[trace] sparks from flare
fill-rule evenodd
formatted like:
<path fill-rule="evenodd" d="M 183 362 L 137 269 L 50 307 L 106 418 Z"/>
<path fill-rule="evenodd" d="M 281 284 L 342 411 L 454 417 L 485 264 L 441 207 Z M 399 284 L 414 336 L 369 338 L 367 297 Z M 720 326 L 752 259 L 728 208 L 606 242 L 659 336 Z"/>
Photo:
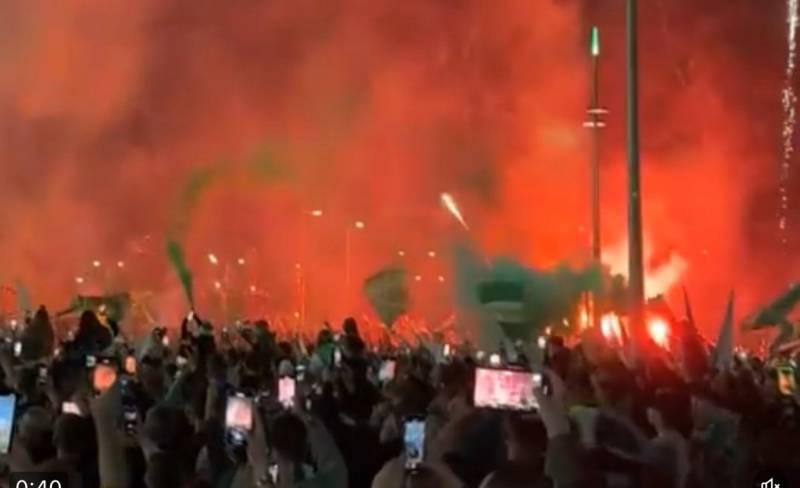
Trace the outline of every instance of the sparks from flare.
<path fill-rule="evenodd" d="M 789 199 L 787 187 L 789 182 L 792 155 L 794 151 L 793 141 L 796 124 L 796 110 L 797 96 L 793 87 L 794 83 L 797 53 L 796 44 L 797 31 L 800 20 L 798 10 L 799 0 L 787 0 L 787 23 L 788 27 L 787 40 L 787 53 L 784 84 L 781 94 L 783 113 L 782 135 L 783 147 L 781 159 L 779 190 L 779 231 L 781 235 L 781 245 L 787 245 L 787 216 L 789 209 Z"/>
<path fill-rule="evenodd" d="M 443 192 L 440 197 L 441 202 L 445 209 L 455 217 L 461 224 L 465 230 L 470 230 L 454 199 L 449 193 Z"/>

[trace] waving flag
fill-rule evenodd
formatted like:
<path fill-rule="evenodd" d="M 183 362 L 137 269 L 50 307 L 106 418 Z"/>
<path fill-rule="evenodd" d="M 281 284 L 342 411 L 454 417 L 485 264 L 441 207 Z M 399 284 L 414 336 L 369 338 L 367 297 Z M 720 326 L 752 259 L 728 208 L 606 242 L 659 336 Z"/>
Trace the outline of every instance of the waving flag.
<path fill-rule="evenodd" d="M 734 293 L 731 292 L 729 298 L 725 314 L 719 333 L 713 356 L 713 365 L 717 370 L 721 371 L 730 369 L 733 364 L 733 331 Z"/>
<path fill-rule="evenodd" d="M 387 327 L 391 327 L 398 318 L 408 311 L 409 296 L 405 270 L 401 268 L 387 268 L 382 270 L 365 280 L 363 287 L 363 291 L 376 314 Z"/>

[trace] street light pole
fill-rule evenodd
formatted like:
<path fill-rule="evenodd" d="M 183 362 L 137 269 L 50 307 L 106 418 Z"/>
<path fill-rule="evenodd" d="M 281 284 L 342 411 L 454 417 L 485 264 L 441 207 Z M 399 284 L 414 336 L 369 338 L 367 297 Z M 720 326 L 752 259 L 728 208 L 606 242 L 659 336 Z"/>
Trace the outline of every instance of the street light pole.
<path fill-rule="evenodd" d="M 644 328 L 644 284 L 642 236 L 641 191 L 638 111 L 638 55 L 637 22 L 637 0 L 626 0 L 627 4 L 626 26 L 627 30 L 627 92 L 628 186 L 628 223 L 629 277 L 630 308 L 629 323 L 634 341 Z"/>
<path fill-rule="evenodd" d="M 587 111 L 588 119 L 583 125 L 591 130 L 592 139 L 591 148 L 591 192 L 592 258 L 598 265 L 601 261 L 600 198 L 600 180 L 599 157 L 600 131 L 606 126 L 603 116 L 608 112 L 600 106 L 599 95 L 599 74 L 600 42 L 599 31 L 598 27 L 593 27 L 591 34 L 591 44 L 590 48 L 591 60 L 591 78 L 590 103 Z"/>

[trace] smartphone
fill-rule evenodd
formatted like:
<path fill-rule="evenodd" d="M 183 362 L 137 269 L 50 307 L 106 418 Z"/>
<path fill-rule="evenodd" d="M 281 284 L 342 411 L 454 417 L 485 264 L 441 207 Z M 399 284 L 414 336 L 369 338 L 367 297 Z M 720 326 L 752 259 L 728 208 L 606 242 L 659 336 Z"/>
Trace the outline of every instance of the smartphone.
<path fill-rule="evenodd" d="M 188 361 L 188 360 L 185 356 L 179 355 L 177 356 L 176 357 L 176 365 L 180 368 L 184 367 Z"/>
<path fill-rule="evenodd" d="M 788 366 L 783 366 L 776 368 L 778 388 L 781 394 L 787 396 L 794 396 L 796 389 L 795 372 L 793 368 Z"/>
<path fill-rule="evenodd" d="M 83 416 L 83 415 L 77 403 L 73 402 L 62 402 L 61 410 L 62 414 L 71 414 L 79 416 Z"/>
<path fill-rule="evenodd" d="M 137 434 L 137 429 L 139 421 L 139 414 L 136 396 L 132 386 L 131 379 L 123 377 L 120 381 L 121 411 L 122 415 L 121 422 L 123 431 L 128 435 L 132 436 Z"/>
<path fill-rule="evenodd" d="M 515 369 L 500 369 L 476 368 L 475 385 L 473 401 L 476 407 L 506 410 L 525 411 L 532 411 L 537 409 L 538 405 L 532 391 L 537 384 L 542 385 L 543 380 L 541 374 Z"/>
<path fill-rule="evenodd" d="M 137 368 L 137 364 L 135 356 L 131 354 L 124 357 L 123 364 L 123 369 L 125 373 L 132 376 L 136 374 Z"/>
<path fill-rule="evenodd" d="M 305 378 L 306 366 L 302 364 L 298 364 L 295 369 L 295 376 L 297 381 L 302 382 L 306 379 Z"/>
<path fill-rule="evenodd" d="M 237 446 L 244 446 L 247 442 L 247 438 L 253 426 L 253 399 L 242 393 L 238 392 L 227 397 L 225 417 L 226 440 L 230 445 Z"/>
<path fill-rule="evenodd" d="M 92 355 L 87 355 L 86 357 L 86 361 L 85 363 L 87 368 L 94 368 L 96 365 L 96 357 Z"/>
<path fill-rule="evenodd" d="M 101 394 L 105 392 L 114 384 L 117 379 L 117 371 L 111 364 L 109 360 L 103 360 L 96 364 L 92 371 L 92 384 L 95 394 Z"/>
<path fill-rule="evenodd" d="M 378 378 L 380 382 L 385 383 L 391 381 L 395 378 L 396 366 L 396 360 L 392 359 L 385 359 L 381 364 L 380 368 L 378 372 Z"/>
<path fill-rule="evenodd" d="M 8 454 L 12 437 L 12 433 L 14 424 L 16 403 L 16 395 L 12 394 L 0 395 L 0 454 L 4 455 Z"/>
<path fill-rule="evenodd" d="M 268 471 L 272 484 L 278 484 L 279 470 L 277 463 L 271 463 L 268 468 Z"/>
<path fill-rule="evenodd" d="M 282 377 L 279 379 L 278 390 L 278 399 L 280 404 L 286 409 L 290 409 L 295 405 L 296 386 L 296 382 L 294 378 L 290 377 Z"/>
<path fill-rule="evenodd" d="M 15 341 L 14 344 L 13 349 L 13 353 L 15 357 L 20 357 L 22 352 L 22 343 L 19 341 Z"/>
<path fill-rule="evenodd" d="M 170 343 L 170 340 L 168 335 L 164 334 L 161 340 L 163 346 L 165 347 L 169 347 Z"/>
<path fill-rule="evenodd" d="M 425 437 L 426 425 L 424 417 L 407 417 L 404 423 L 403 438 L 405 457 L 405 468 L 408 470 L 414 470 L 418 468 L 424 459 Z"/>
<path fill-rule="evenodd" d="M 495 367 L 499 367 L 501 363 L 501 358 L 499 354 L 495 353 L 494 353 L 490 355 L 489 362 L 491 366 Z"/>
<path fill-rule="evenodd" d="M 449 358 L 451 355 L 451 347 L 449 344 L 445 344 L 443 348 L 443 355 L 445 358 Z"/>

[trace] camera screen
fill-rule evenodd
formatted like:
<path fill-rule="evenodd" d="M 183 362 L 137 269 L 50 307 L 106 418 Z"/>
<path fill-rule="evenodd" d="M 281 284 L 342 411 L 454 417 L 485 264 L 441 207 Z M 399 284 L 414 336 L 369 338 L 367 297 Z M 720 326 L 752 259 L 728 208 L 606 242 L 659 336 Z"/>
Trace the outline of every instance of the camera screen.
<path fill-rule="evenodd" d="M 541 375 L 524 371 L 477 368 L 474 395 L 474 403 L 476 407 L 528 411 L 536 409 L 538 406 L 533 395 L 533 388 L 541 383 Z"/>

